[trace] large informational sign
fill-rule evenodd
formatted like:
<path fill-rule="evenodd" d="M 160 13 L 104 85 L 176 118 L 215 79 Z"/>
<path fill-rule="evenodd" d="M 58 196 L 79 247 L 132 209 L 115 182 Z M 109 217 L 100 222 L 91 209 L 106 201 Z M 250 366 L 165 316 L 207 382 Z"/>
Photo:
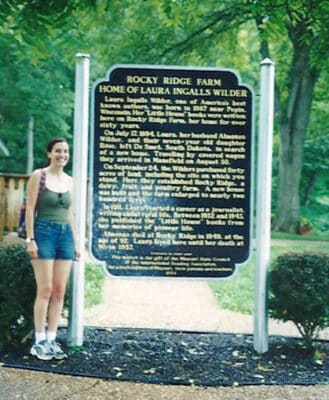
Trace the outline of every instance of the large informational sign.
<path fill-rule="evenodd" d="M 104 262 L 109 273 L 118 276 L 146 276 L 219 278 L 231 276 L 237 264 L 245 262 L 250 254 L 251 196 L 252 93 L 248 87 L 240 84 L 238 76 L 230 70 L 159 67 L 134 65 L 118 65 L 109 70 L 108 79 L 96 82 L 93 92 L 92 184 L 91 229 L 91 251 L 94 257 Z"/>

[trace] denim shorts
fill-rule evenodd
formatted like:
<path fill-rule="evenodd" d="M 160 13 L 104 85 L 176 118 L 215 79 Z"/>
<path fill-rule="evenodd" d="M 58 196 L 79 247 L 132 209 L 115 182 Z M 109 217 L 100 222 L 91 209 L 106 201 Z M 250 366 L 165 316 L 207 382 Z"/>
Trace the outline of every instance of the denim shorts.
<path fill-rule="evenodd" d="M 75 250 L 73 237 L 71 228 L 69 224 L 61 223 L 45 220 L 36 220 L 34 230 L 35 238 L 38 248 L 38 258 L 43 259 L 49 259 L 72 260 L 75 258 Z"/>

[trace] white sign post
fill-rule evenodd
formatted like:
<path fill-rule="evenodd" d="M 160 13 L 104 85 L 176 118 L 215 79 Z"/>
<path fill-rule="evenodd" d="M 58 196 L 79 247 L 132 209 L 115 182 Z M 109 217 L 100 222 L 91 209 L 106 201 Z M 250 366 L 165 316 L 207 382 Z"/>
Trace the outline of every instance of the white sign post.
<path fill-rule="evenodd" d="M 79 244 L 80 260 L 74 261 L 70 281 L 70 304 L 68 334 L 68 343 L 73 346 L 81 346 L 83 343 L 83 322 L 84 300 L 84 271 L 85 259 L 86 215 L 87 191 L 88 130 L 89 110 L 89 55 L 79 53 L 76 56 L 76 69 L 74 127 L 73 169 L 74 187 L 73 209 L 75 217 L 75 223 L 76 233 Z"/>
<path fill-rule="evenodd" d="M 273 126 L 274 102 L 274 63 L 269 59 L 264 59 L 261 64 L 260 97 L 259 120 L 258 157 L 257 191 L 256 232 L 256 270 L 255 293 L 254 326 L 254 349 L 259 353 L 264 353 L 268 351 L 268 324 L 267 299 L 267 289 L 268 285 L 267 278 L 270 265 L 271 210 L 271 192 L 272 158 Z"/>

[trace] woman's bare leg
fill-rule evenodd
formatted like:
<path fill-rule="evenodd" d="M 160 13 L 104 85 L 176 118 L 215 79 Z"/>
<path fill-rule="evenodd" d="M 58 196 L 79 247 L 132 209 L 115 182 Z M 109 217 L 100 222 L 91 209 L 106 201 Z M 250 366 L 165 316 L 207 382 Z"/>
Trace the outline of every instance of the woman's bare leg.
<path fill-rule="evenodd" d="M 53 265 L 52 286 L 51 298 L 50 299 L 48 315 L 48 332 L 56 333 L 59 321 L 62 313 L 65 294 L 68 280 L 70 273 L 72 262 L 72 260 L 55 260 Z"/>
<path fill-rule="evenodd" d="M 52 291 L 53 283 L 53 268 L 54 260 L 33 259 L 31 261 L 34 271 L 36 283 L 37 288 L 35 301 L 34 306 L 34 319 L 35 333 L 45 333 L 47 318 L 47 314 L 49 303 L 50 298 Z"/>

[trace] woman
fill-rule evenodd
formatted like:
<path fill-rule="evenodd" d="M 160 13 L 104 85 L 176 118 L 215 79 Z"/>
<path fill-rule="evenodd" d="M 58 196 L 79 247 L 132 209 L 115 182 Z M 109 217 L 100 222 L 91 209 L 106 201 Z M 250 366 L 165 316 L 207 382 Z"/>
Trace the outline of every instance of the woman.
<path fill-rule="evenodd" d="M 71 177 L 63 171 L 69 160 L 69 146 L 65 138 L 54 138 L 49 143 L 47 147 L 48 164 L 46 168 L 35 170 L 32 174 L 27 185 L 26 224 L 27 240 L 27 252 L 31 258 L 37 289 L 34 310 L 35 342 L 30 351 L 32 355 L 42 360 L 61 359 L 67 357 L 56 340 L 56 335 L 59 321 L 63 309 L 64 297 L 73 259 L 78 259 L 79 255 L 74 233 L 71 200 L 73 185 Z M 43 192 L 38 197 L 41 179 L 45 179 Z"/>

